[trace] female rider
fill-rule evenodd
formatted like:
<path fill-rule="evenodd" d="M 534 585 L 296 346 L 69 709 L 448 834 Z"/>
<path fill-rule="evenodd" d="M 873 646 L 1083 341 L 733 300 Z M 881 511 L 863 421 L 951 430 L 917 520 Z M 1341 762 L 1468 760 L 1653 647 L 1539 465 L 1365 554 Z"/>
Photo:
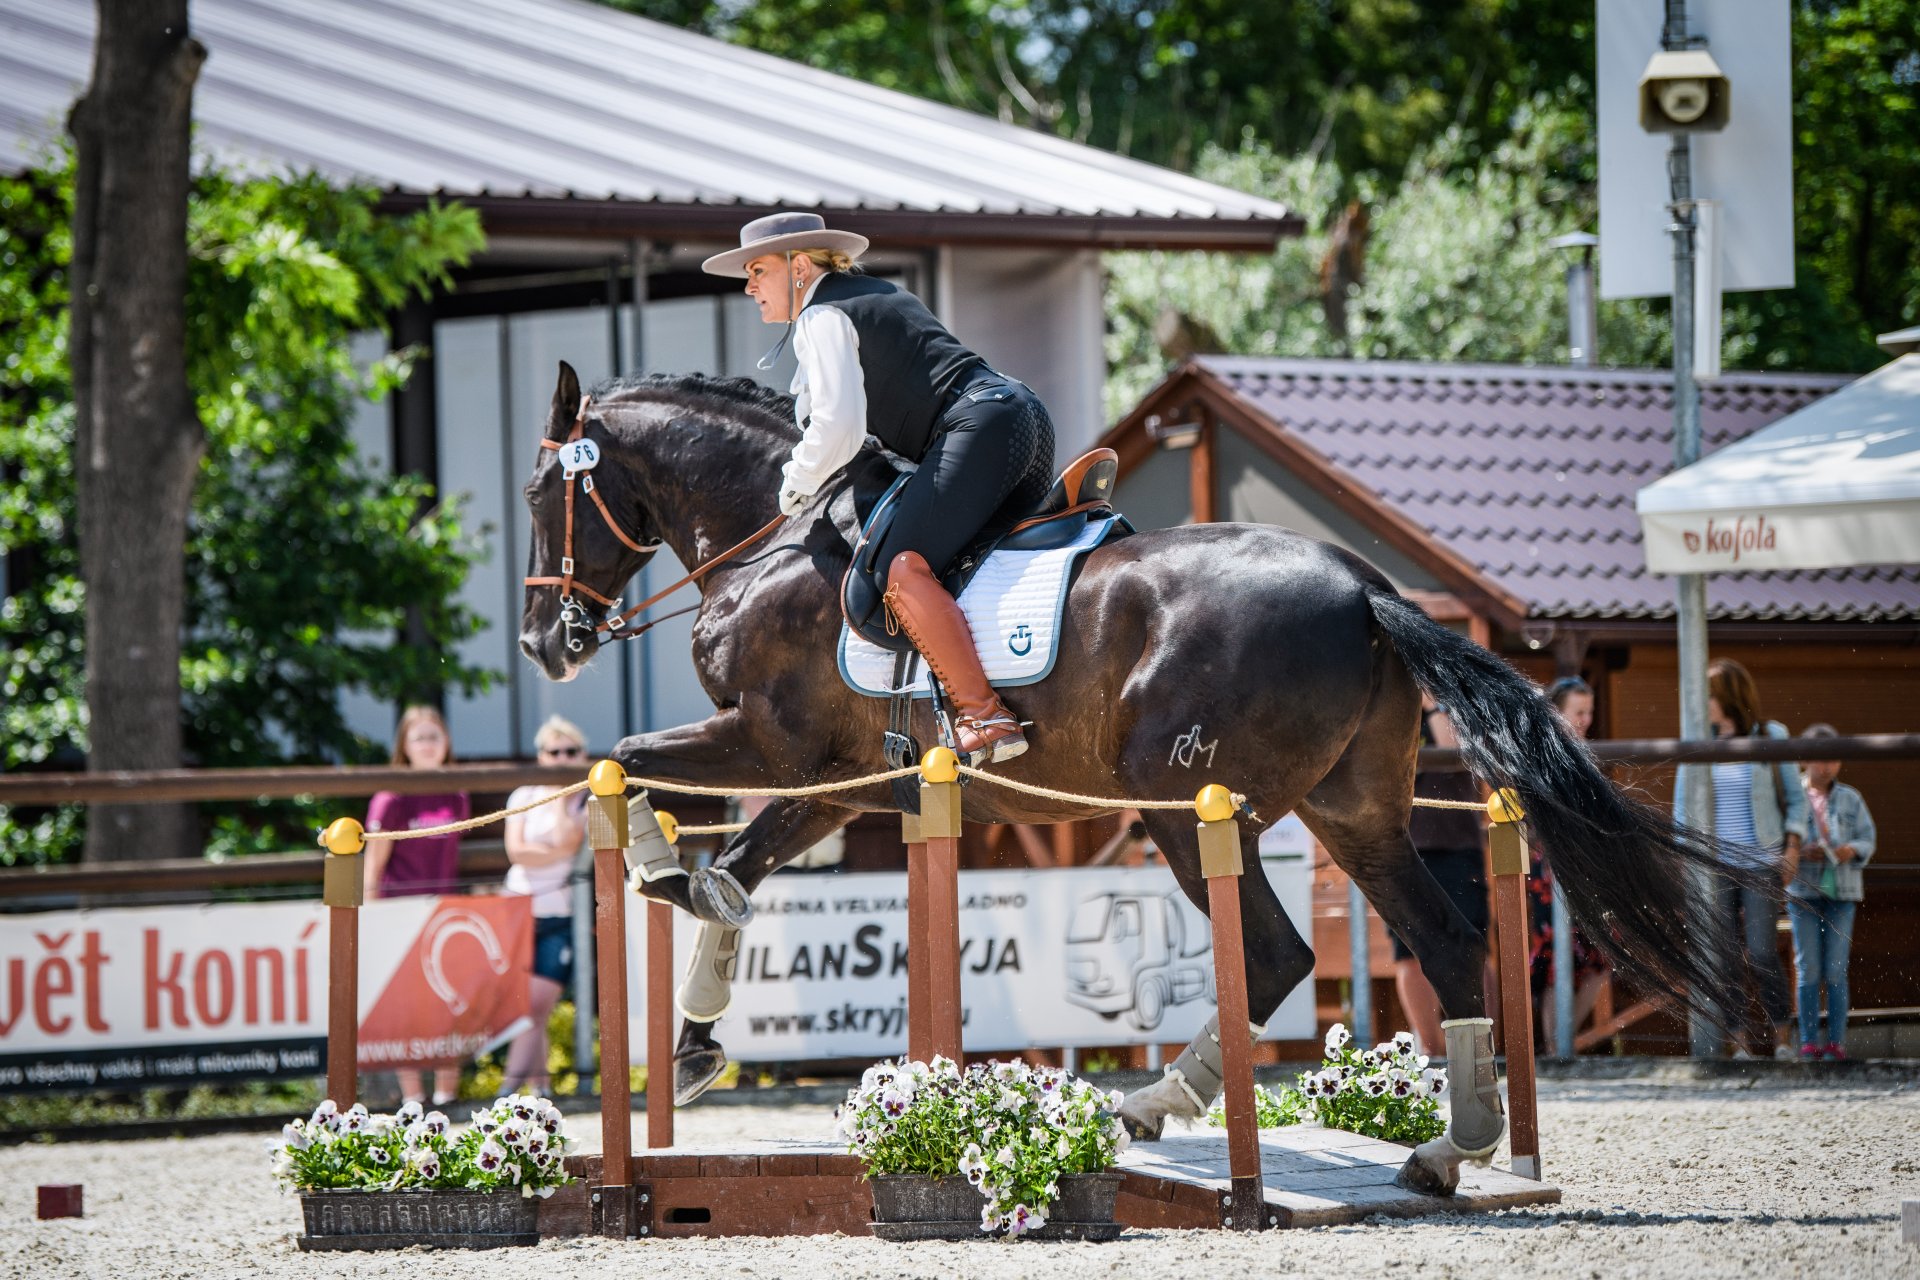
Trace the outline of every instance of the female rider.
<path fill-rule="evenodd" d="M 791 388 L 802 435 L 783 471 L 780 511 L 798 516 L 870 436 L 918 467 L 895 500 L 898 511 L 873 562 L 884 567 L 883 601 L 950 696 L 958 754 L 974 765 L 1016 757 L 1028 746 L 1019 723 L 987 682 L 965 616 L 940 582 L 953 560 L 993 524 L 1009 526 L 1041 501 L 1052 481 L 1053 425 L 1043 405 L 1026 385 L 997 373 L 953 336 L 916 297 L 892 284 L 856 273 L 855 261 L 869 244 L 862 235 L 827 229 L 820 215 L 784 211 L 745 224 L 740 247 L 707 259 L 702 268 L 710 274 L 744 277 L 765 323 L 787 324 L 798 366 Z"/>

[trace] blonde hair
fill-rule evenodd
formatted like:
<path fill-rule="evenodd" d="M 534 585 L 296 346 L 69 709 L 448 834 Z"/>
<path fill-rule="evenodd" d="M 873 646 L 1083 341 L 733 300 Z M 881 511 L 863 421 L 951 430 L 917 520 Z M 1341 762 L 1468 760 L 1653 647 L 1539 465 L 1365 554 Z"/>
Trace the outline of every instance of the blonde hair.
<path fill-rule="evenodd" d="M 796 255 L 806 257 L 817 266 L 830 271 L 845 273 L 857 272 L 860 268 L 852 256 L 843 250 L 815 248 L 795 250 Z"/>
<path fill-rule="evenodd" d="M 437 726 L 449 743 L 445 763 L 452 763 L 454 759 L 450 734 L 439 711 L 432 707 L 423 705 L 414 705 L 404 710 L 397 726 L 390 761 L 391 765 L 411 767 L 412 763 L 407 754 L 405 742 L 410 730 L 415 724 L 425 722 Z"/>
<path fill-rule="evenodd" d="M 569 744 L 577 746 L 583 751 L 587 748 L 587 740 L 582 730 L 572 722 L 559 715 L 555 714 L 549 716 L 539 727 L 534 736 L 534 744 L 537 751 L 541 745 L 558 737 L 566 739 Z"/>

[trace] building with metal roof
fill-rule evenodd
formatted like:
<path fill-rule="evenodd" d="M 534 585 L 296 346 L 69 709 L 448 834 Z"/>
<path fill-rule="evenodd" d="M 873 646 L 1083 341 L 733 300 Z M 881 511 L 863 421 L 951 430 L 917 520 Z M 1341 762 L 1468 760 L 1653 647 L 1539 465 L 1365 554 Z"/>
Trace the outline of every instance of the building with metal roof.
<path fill-rule="evenodd" d="M 462 598 L 490 624 L 462 656 L 508 676 L 490 692 L 447 705 L 454 737 L 467 757 L 523 754 L 546 714 L 566 714 L 602 746 L 627 733 L 699 720 L 712 710 L 690 675 L 685 619 L 667 624 L 563 687 L 538 677 L 514 649 L 528 521 L 517 488 L 563 357 L 588 380 L 635 371 L 696 371 L 788 382 L 792 356 L 764 372 L 755 363 L 775 338 L 733 282 L 700 274 L 699 260 L 736 242 L 740 225 L 775 207 L 810 209 L 875 241 L 866 266 L 914 291 L 994 366 L 1035 386 L 1051 408 L 1062 457 L 1089 444 L 1105 426 L 1102 249 L 1266 250 L 1300 225 L 1284 206 L 1124 157 L 731 45 L 583 0 L 193 0 L 189 21 L 208 53 L 193 92 L 199 151 L 248 172 L 308 171 L 376 187 L 394 210 L 450 197 L 479 209 L 490 243 L 448 296 L 410 306 L 395 318 L 393 342 L 432 351 L 405 391 L 363 414 L 357 435 L 367 456 L 434 480 L 486 534 L 492 555 L 471 574 Z M 0 166 L 17 171 L 46 153 L 91 73 L 94 6 L 79 0 L 0 0 Z M 353 704 L 353 720 L 381 739 L 390 731 L 392 708 Z M 663 553 L 632 588 L 644 595 L 683 572 Z"/>
<path fill-rule="evenodd" d="M 195 0 L 190 22 L 210 54 L 194 92 L 198 146 L 233 165 L 268 170 L 289 166 L 374 185 L 399 197 L 452 196 L 479 202 L 500 229 L 723 237 L 758 210 L 784 206 L 838 212 L 843 225 L 895 243 L 979 242 L 1267 248 L 1291 223 L 1285 207 L 1125 157 L 790 62 L 580 0 Z M 23 166 L 54 131 L 90 72 L 94 7 L 69 0 L 5 0 L 0 5 L 0 165 Z"/>

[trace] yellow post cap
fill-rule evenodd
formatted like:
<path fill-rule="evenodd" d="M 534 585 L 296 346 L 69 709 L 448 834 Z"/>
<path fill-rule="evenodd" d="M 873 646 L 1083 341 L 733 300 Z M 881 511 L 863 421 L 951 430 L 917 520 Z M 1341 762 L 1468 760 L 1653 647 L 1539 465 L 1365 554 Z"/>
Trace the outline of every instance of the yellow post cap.
<path fill-rule="evenodd" d="M 593 794 L 604 798 L 624 794 L 627 785 L 624 770 L 618 763 L 610 759 L 603 759 L 593 766 L 589 774 L 589 787 Z"/>
<path fill-rule="evenodd" d="M 930 783 L 951 783 L 958 778 L 958 757 L 949 747 L 937 746 L 925 753 L 921 762 L 923 780 Z"/>
<path fill-rule="evenodd" d="M 364 831 L 361 823 L 350 817 L 342 817 L 331 823 L 321 834 L 320 843 L 330 854 L 343 856 L 358 854 L 364 851 Z"/>
<path fill-rule="evenodd" d="M 657 823 L 665 840 L 671 845 L 677 844 L 678 830 L 677 818 L 668 811 L 656 811 L 655 815 Z"/>
<path fill-rule="evenodd" d="M 1236 808 L 1230 791 L 1220 784 L 1209 784 L 1201 789 L 1196 796 L 1195 808 L 1200 820 L 1211 822 L 1223 821 L 1233 818 Z"/>
<path fill-rule="evenodd" d="M 1525 815 L 1517 794 L 1512 788 L 1497 790 L 1487 801 L 1487 809 L 1490 821 L 1497 823 L 1512 823 L 1521 821 Z"/>

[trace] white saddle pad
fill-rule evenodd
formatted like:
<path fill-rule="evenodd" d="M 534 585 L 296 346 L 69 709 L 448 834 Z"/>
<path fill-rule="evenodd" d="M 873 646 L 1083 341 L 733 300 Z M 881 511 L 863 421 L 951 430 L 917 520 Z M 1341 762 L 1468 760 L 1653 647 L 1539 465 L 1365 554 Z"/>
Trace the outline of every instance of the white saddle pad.
<path fill-rule="evenodd" d="M 1094 520 L 1070 543 L 1044 551 L 998 550 L 992 553 L 961 594 L 959 604 L 966 616 L 989 683 L 1002 688 L 1036 683 L 1050 673 L 1056 657 L 1058 635 L 1072 563 L 1101 542 L 1111 527 L 1113 516 Z M 856 692 L 876 697 L 891 697 L 895 655 L 852 633 L 843 620 L 837 661 L 844 681 Z M 929 676 L 922 661 L 908 686 L 915 697 L 930 697 Z"/>

